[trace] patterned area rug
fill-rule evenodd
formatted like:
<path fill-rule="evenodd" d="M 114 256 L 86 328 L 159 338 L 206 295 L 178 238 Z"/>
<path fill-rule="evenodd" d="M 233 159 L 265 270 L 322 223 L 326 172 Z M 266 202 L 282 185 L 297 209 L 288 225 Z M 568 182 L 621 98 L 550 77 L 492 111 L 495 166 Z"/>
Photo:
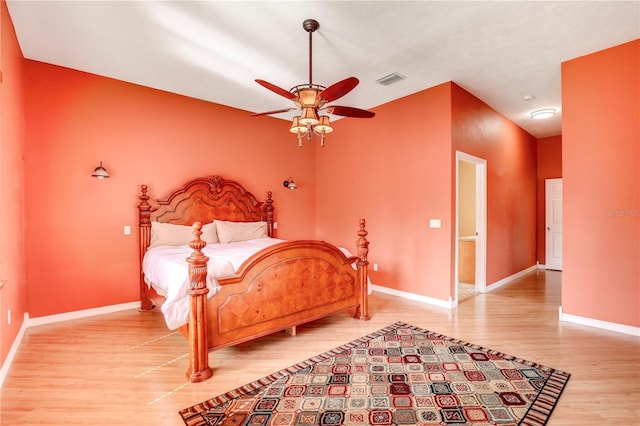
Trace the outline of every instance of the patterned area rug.
<path fill-rule="evenodd" d="M 437 425 L 545 425 L 571 374 L 399 322 L 388 327 L 229 392 L 180 411 L 186 425 Z"/>

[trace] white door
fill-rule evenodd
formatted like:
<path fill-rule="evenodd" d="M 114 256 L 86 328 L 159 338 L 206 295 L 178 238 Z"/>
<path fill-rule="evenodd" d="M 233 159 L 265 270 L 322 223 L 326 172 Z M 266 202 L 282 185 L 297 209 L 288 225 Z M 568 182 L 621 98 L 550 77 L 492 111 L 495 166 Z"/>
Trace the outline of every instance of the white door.
<path fill-rule="evenodd" d="M 545 250 L 545 263 L 547 269 L 562 270 L 562 178 L 555 179 L 546 179 L 545 183 L 546 227 Z"/>

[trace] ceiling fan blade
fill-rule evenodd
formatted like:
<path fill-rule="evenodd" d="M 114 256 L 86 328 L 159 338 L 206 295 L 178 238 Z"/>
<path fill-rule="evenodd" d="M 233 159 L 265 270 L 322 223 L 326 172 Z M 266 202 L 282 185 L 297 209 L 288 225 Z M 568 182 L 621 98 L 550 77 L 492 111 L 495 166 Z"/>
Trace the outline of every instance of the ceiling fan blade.
<path fill-rule="evenodd" d="M 296 99 L 296 95 L 280 87 L 261 79 L 256 79 L 255 81 L 259 84 L 275 93 L 280 95 L 288 99 L 292 100 Z"/>
<path fill-rule="evenodd" d="M 324 109 L 328 112 L 327 113 L 341 116 L 359 118 L 371 118 L 375 116 L 375 113 L 367 110 L 352 107 L 342 106 L 330 106 Z"/>
<path fill-rule="evenodd" d="M 330 86 L 326 88 L 320 93 L 320 97 L 327 102 L 331 102 L 344 96 L 359 84 L 359 80 L 355 77 L 349 77 Z"/>
<path fill-rule="evenodd" d="M 298 108 L 285 108 L 287 109 L 283 109 L 271 111 L 266 112 L 258 113 L 251 114 L 252 118 L 254 116 L 260 116 L 269 115 L 287 112 L 293 111 L 297 109 Z"/>

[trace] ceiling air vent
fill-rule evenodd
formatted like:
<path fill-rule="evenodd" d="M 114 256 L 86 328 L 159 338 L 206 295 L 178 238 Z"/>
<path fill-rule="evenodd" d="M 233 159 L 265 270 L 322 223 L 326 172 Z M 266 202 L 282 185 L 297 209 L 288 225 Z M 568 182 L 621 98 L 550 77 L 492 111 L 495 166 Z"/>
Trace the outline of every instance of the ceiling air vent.
<path fill-rule="evenodd" d="M 395 72 L 393 73 L 388 75 L 377 80 L 377 81 L 380 85 L 387 86 L 403 80 L 407 78 L 403 75 L 396 72 Z"/>

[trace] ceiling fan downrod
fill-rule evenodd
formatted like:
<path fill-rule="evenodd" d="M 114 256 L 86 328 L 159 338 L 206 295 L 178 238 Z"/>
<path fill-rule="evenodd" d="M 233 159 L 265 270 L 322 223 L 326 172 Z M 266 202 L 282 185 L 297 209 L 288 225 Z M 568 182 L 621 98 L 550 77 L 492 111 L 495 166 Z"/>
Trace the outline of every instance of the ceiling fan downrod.
<path fill-rule="evenodd" d="M 319 22 L 313 19 L 307 19 L 303 21 L 303 28 L 308 32 L 309 36 L 309 84 L 311 87 L 312 83 L 312 37 L 313 33 L 319 28 Z"/>

